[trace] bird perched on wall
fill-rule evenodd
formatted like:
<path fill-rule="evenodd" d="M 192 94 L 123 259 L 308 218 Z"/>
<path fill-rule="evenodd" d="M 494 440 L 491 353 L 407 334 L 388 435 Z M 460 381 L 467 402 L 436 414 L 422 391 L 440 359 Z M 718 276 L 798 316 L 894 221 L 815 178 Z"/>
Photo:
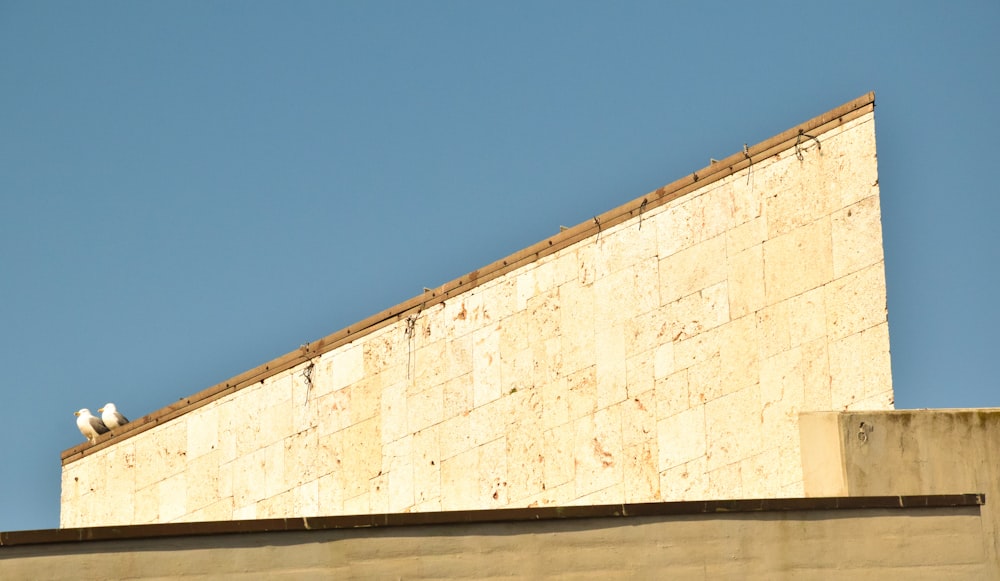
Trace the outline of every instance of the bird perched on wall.
<path fill-rule="evenodd" d="M 115 404 L 110 402 L 98 410 L 102 414 L 101 418 L 108 429 L 113 429 L 121 426 L 129 422 L 129 420 L 117 410 Z"/>
<path fill-rule="evenodd" d="M 110 430 L 100 418 L 92 415 L 88 408 L 83 408 L 76 412 L 77 419 L 76 424 L 82 433 L 92 444 L 100 434 L 106 433 Z"/>

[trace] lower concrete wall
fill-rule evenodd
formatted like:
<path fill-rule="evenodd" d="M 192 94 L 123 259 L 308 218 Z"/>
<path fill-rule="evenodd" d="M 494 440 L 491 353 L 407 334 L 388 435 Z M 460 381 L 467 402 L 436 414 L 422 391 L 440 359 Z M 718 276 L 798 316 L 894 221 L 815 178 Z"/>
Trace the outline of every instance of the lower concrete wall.
<path fill-rule="evenodd" d="M 513 579 L 845 579 L 967 580 L 987 578 L 980 506 L 953 506 L 940 508 L 817 510 L 672 516 L 594 518 L 509 522 L 213 535 L 0 547 L 0 578 L 5 579 L 347 579 Z"/>
<path fill-rule="evenodd" d="M 805 492 L 807 496 L 824 496 L 838 494 L 853 496 L 947 494 L 975 491 L 985 493 L 986 501 L 983 511 L 985 540 L 991 565 L 989 579 L 1000 579 L 1000 568 L 997 563 L 1000 552 L 1000 514 L 993 505 L 1000 500 L 1000 408 L 962 410 L 910 410 L 854 412 L 818 412 L 802 414 L 800 418 Z M 821 460 L 811 464 L 806 458 Z"/>

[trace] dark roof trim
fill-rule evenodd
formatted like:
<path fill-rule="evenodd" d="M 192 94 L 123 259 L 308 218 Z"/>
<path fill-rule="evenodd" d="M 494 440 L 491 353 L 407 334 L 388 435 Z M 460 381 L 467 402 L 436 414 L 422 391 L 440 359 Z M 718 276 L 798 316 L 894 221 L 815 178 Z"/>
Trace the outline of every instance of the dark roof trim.
<path fill-rule="evenodd" d="M 303 345 L 299 349 L 236 376 L 127 424 L 99 437 L 95 444 L 83 443 L 61 452 L 63 466 L 118 442 L 159 425 L 281 372 L 292 368 L 377 330 L 467 291 L 479 285 L 597 234 L 601 231 L 733 174 L 802 143 L 804 135 L 811 139 L 874 110 L 874 92 L 869 93 L 760 143 L 714 163 L 685 177 L 583 223 L 568 229 L 507 257 L 445 284 L 316 341 Z"/>
<path fill-rule="evenodd" d="M 229 534 L 326 530 L 429 525 L 448 525 L 595 518 L 671 517 L 689 515 L 712 515 L 742 513 L 772 513 L 779 512 L 971 507 L 985 505 L 985 495 L 980 493 L 944 495 L 837 497 L 695 501 L 667 502 L 586 506 L 549 507 L 357 515 L 155 524 L 0 532 L 0 547 L 39 544 L 51 544 Z"/>

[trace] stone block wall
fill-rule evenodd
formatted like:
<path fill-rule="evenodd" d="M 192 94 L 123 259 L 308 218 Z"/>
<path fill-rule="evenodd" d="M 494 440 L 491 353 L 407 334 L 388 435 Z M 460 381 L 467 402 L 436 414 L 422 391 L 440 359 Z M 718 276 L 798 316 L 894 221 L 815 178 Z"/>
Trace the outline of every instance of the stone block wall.
<path fill-rule="evenodd" d="M 803 478 L 798 431 L 799 411 L 893 408 L 873 116 L 870 112 L 652 209 L 315 358 L 63 466 L 62 527 L 299 516 L 803 495 Z"/>

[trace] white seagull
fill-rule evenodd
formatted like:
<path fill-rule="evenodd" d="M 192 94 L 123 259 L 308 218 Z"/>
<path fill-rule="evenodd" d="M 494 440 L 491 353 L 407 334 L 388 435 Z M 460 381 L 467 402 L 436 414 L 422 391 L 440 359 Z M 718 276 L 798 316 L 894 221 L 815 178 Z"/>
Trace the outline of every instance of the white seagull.
<path fill-rule="evenodd" d="M 93 416 L 88 408 L 84 408 L 74 413 L 78 417 L 76 421 L 78 427 L 82 434 L 93 444 L 98 436 L 109 431 L 108 427 L 105 424 L 99 417 Z"/>
<path fill-rule="evenodd" d="M 97 410 L 102 413 L 101 419 L 102 419 L 107 428 L 112 429 L 119 427 L 129 422 L 127 418 L 119 412 L 118 412 L 114 403 L 107 403 L 104 407 Z"/>

